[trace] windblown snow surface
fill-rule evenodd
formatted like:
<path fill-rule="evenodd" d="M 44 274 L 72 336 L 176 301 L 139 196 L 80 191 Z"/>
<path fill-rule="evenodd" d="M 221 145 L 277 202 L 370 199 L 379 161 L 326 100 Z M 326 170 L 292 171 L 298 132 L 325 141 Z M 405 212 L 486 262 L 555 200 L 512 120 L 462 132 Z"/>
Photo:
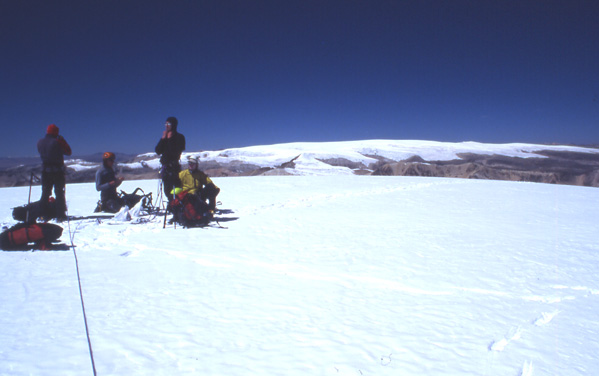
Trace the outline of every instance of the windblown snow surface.
<path fill-rule="evenodd" d="M 64 223 L 63 244 L 75 244 L 93 359 L 98 375 L 514 375 L 591 375 L 599 369 L 599 191 L 595 188 L 524 183 L 434 178 L 357 176 L 345 175 L 215 178 L 223 208 L 233 209 L 238 220 L 222 223 L 226 228 L 185 229 L 163 226 L 162 217 L 146 223 L 86 220 Z M 74 251 L 0 252 L 0 375 L 93 375 L 92 363 L 86 334 Z M 93 184 L 68 184 L 67 197 L 71 216 L 90 214 L 99 196 Z M 11 208 L 27 202 L 28 187 L 0 189 L 0 218 L 6 226 L 12 225 Z M 124 182 L 122 188 L 130 193 L 136 186 L 158 195 L 157 180 Z M 39 187 L 33 187 L 32 198 L 39 198 Z"/>

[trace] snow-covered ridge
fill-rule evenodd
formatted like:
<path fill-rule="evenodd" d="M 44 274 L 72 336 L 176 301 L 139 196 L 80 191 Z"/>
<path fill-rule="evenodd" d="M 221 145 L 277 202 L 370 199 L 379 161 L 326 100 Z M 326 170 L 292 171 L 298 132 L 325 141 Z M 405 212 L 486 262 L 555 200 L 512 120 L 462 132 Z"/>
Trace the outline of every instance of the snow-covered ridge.
<path fill-rule="evenodd" d="M 200 168 L 212 177 L 272 175 L 320 176 L 337 175 L 385 175 L 447 177 L 539 182 L 599 187 L 599 148 L 571 146 L 516 143 L 504 144 L 490 144 L 474 142 L 462 142 L 458 143 L 412 140 L 363 140 L 357 141 L 323 142 L 300 142 L 253 146 L 220 150 L 191 150 L 183 153 L 181 161 L 185 169 L 187 157 L 199 157 Z M 160 168 L 159 156 L 152 152 L 136 155 L 117 154 L 117 173 L 127 180 L 156 179 Z M 95 172 L 100 166 L 100 154 L 89 157 L 67 160 L 67 183 L 94 182 Z M 24 186 L 30 184 L 32 175 L 41 174 L 39 159 L 21 168 L 7 168 L 0 171 L 0 186 Z"/>
<path fill-rule="evenodd" d="M 359 141 L 325 142 L 301 142 L 254 146 L 213 151 L 185 152 L 182 156 L 182 163 L 189 157 L 199 157 L 201 162 L 208 163 L 229 164 L 233 163 L 253 165 L 262 168 L 273 168 L 293 160 L 295 166 L 293 174 L 297 175 L 314 174 L 352 174 L 351 168 L 330 165 L 321 161 L 333 159 L 342 159 L 367 166 L 380 160 L 401 161 L 417 156 L 426 161 L 447 161 L 460 159 L 460 154 L 499 155 L 508 157 L 531 158 L 547 158 L 535 152 L 544 150 L 599 154 L 599 149 L 570 146 L 543 145 L 518 143 L 502 144 L 492 144 L 473 142 L 464 142 L 456 143 L 414 140 L 364 140 Z M 160 165 L 158 156 L 154 153 L 146 153 L 138 156 L 138 161 L 120 164 L 121 166 L 133 169 L 144 168 L 158 169 Z M 78 168 L 78 164 L 69 162 L 69 167 Z"/>
<path fill-rule="evenodd" d="M 98 168 L 98 164 L 93 162 L 86 161 L 81 159 L 73 159 L 66 161 L 66 162 L 68 166 L 76 171 L 94 170 Z"/>

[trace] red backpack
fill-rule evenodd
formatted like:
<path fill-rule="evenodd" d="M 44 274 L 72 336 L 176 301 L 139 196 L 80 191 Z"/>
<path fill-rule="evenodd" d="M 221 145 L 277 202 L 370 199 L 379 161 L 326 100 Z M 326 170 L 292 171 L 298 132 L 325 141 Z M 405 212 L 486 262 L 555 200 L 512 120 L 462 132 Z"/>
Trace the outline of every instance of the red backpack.
<path fill-rule="evenodd" d="M 190 194 L 185 191 L 176 195 L 170 204 L 173 215 L 173 220 L 185 227 L 197 227 L 206 225 L 212 220 L 213 214 L 209 209 L 208 204 L 195 194 Z"/>
<path fill-rule="evenodd" d="M 55 224 L 47 223 L 20 223 L 6 230 L 0 234 L 0 245 L 2 249 L 7 250 L 24 248 L 29 243 L 33 243 L 42 250 L 46 250 L 50 248 L 51 243 L 56 241 L 62 236 L 63 228 Z"/>

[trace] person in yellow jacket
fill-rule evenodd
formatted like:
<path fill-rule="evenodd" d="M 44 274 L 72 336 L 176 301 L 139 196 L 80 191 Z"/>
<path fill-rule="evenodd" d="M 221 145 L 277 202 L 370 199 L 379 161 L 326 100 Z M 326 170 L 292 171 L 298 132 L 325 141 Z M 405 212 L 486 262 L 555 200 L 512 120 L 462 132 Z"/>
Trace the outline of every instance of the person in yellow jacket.
<path fill-rule="evenodd" d="M 181 184 L 182 191 L 185 191 L 189 194 L 194 194 L 201 198 L 202 202 L 208 200 L 208 205 L 210 210 L 214 211 L 216 206 L 216 196 L 219 194 L 220 190 L 204 172 L 198 169 L 198 162 L 197 158 L 189 157 L 188 160 L 188 169 L 184 170 L 179 173 L 179 177 Z"/>

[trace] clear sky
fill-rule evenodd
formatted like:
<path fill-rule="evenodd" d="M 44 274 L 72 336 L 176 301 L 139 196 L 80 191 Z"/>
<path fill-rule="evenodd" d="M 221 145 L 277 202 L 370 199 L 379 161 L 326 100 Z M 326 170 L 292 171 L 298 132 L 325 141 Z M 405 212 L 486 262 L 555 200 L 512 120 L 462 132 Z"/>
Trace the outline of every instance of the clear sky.
<path fill-rule="evenodd" d="M 37 156 L 36 143 L 51 122 L 57 125 L 77 156 L 102 151 L 138 153 L 153 151 L 169 115 L 179 118 L 179 131 L 187 137 L 187 151 L 194 151 L 298 141 L 333 141 L 371 139 L 416 139 L 442 141 L 517 142 L 599 144 L 599 1 L 595 0 L 196 0 L 106 0 L 70 1 L 14 0 L 0 3 L 2 149 L 0 156 Z"/>

